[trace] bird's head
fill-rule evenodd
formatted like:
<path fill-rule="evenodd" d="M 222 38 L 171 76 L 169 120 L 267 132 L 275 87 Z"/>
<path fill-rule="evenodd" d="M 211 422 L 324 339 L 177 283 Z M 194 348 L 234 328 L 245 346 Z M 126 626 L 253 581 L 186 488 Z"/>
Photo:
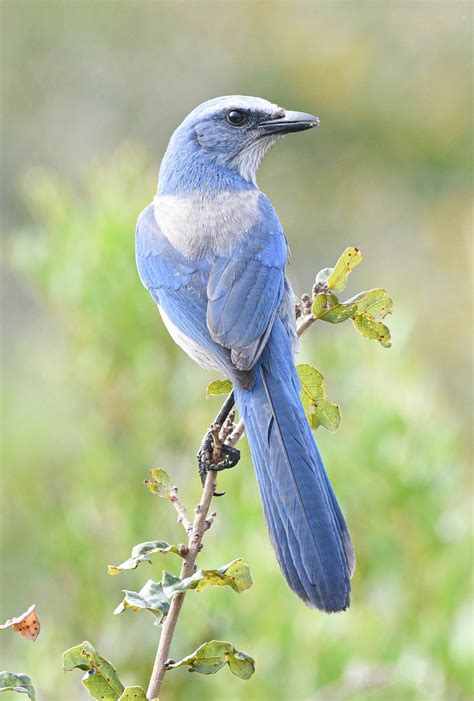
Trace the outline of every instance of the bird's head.
<path fill-rule="evenodd" d="M 173 169 L 180 178 L 187 173 L 190 179 L 195 180 L 195 175 L 200 172 L 203 178 L 209 179 L 211 171 L 218 171 L 222 180 L 226 171 L 254 185 L 257 170 L 261 160 L 269 148 L 282 136 L 314 127 L 319 124 L 319 119 L 311 114 L 286 110 L 261 98 L 245 96 L 225 96 L 202 103 L 187 116 L 173 134 L 162 164 L 160 179 L 172 176 Z"/>

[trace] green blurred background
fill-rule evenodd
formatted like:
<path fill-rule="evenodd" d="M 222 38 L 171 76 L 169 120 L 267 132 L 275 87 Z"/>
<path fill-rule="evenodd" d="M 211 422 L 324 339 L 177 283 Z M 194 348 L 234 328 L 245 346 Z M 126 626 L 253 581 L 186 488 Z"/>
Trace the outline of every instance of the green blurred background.
<path fill-rule="evenodd" d="M 3 1 L 3 175 L 4 217 L 2 530 L 3 559 L 0 616 L 4 620 L 36 602 L 43 628 L 34 646 L 10 631 L 2 632 L 2 668 L 30 673 L 42 701 L 77 701 L 85 697 L 78 674 L 61 672 L 61 651 L 87 638 L 116 665 L 124 682 L 146 685 L 158 635 L 149 613 L 112 615 L 123 588 L 138 590 L 148 577 L 160 578 L 161 567 L 178 571 L 173 556 L 155 557 L 154 566 L 108 578 L 106 565 L 126 559 L 132 544 L 157 537 L 177 543 L 183 537 L 168 504 L 149 495 L 141 484 L 149 466 L 166 467 L 190 507 L 200 494 L 193 455 L 220 401 L 204 399 L 209 375 L 191 362 L 169 339 L 152 301 L 137 279 L 134 258 L 134 225 L 138 213 L 153 197 L 159 161 L 173 128 L 198 102 L 222 94 L 251 94 L 321 116 L 321 129 L 284 140 L 264 160 L 258 181 L 280 214 L 292 251 L 289 273 L 298 294 L 310 289 L 316 271 L 334 262 L 346 245 L 360 245 L 365 262 L 352 274 L 349 293 L 383 285 L 395 300 L 390 351 L 359 337 L 350 326 L 317 325 L 305 338 L 301 358 L 324 371 L 330 397 L 342 406 L 343 420 L 337 434 L 318 431 L 318 441 L 353 534 L 358 559 L 350 611 L 333 617 L 308 610 L 287 588 L 271 551 L 247 447 L 239 467 L 218 479 L 228 495 L 216 504 L 218 520 L 207 536 L 200 564 L 213 567 L 242 555 L 251 567 L 255 587 L 240 596 L 224 588 L 188 595 L 171 652 L 177 659 L 207 639 L 227 639 L 257 658 L 257 673 L 246 683 L 223 670 L 213 677 L 190 675 L 181 669 L 167 675 L 162 700 L 284 701 L 439 701 L 471 698 L 470 507 L 469 435 L 470 345 L 465 329 L 469 314 L 471 158 L 471 4 L 462 2 L 11 2 Z"/>

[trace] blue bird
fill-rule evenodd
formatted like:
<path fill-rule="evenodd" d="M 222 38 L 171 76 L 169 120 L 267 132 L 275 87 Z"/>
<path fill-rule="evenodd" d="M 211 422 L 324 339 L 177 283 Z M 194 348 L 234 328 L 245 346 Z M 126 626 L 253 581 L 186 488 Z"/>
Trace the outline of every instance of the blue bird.
<path fill-rule="evenodd" d="M 152 203 L 139 215 L 136 237 L 137 264 L 141 280 L 157 304 L 166 327 L 177 344 L 202 366 L 222 371 L 234 384 L 236 404 L 244 421 L 270 535 L 282 571 L 290 587 L 308 605 L 330 613 L 347 609 L 350 603 L 350 583 L 355 561 L 350 536 L 300 401 L 300 385 L 294 361 L 297 344 L 294 294 L 285 273 L 288 250 L 283 228 L 270 201 L 258 188 L 255 174 L 265 153 L 281 136 L 315 127 L 320 121 L 310 114 L 289 111 L 258 97 L 229 96 L 206 101 L 189 114 L 173 134 L 161 163 L 157 193 Z"/>

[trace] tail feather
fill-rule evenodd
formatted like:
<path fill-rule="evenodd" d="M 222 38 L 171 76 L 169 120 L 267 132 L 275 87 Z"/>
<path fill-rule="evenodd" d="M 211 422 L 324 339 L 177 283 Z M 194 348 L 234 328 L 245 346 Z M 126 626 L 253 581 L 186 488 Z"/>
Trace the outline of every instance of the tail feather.
<path fill-rule="evenodd" d="M 282 570 L 290 586 L 308 605 L 330 612 L 346 609 L 350 601 L 350 580 L 354 565 L 354 553 L 345 521 L 331 486 L 299 398 L 299 382 L 292 356 L 288 336 L 278 316 L 265 349 L 255 369 L 255 384 L 251 390 L 236 389 L 236 397 L 245 425 L 254 462 L 271 539 Z"/>
<path fill-rule="evenodd" d="M 282 512 L 278 505 L 281 500 L 274 482 L 269 481 L 261 492 L 262 500 L 269 529 L 270 538 L 277 555 L 281 569 L 290 587 L 304 600 L 310 598 L 314 587 L 306 576 L 299 554 L 299 549 L 288 547 L 289 543 L 295 541 L 295 536 L 289 519 L 282 520 Z M 248 434 L 249 429 L 256 439 L 252 443 L 254 452 L 264 455 L 266 437 L 263 431 L 256 430 L 252 431 L 251 425 L 247 419 L 246 428 Z M 260 471 L 261 465 L 260 461 L 255 461 L 255 465 L 259 484 L 262 484 L 264 477 Z M 285 539 L 276 536 L 282 533 L 286 533 Z"/>
<path fill-rule="evenodd" d="M 291 588 L 304 600 L 309 600 L 315 595 L 314 586 L 307 576 L 302 560 L 295 533 L 291 522 L 279 506 L 281 499 L 276 484 L 271 482 L 266 490 L 262 490 L 262 497 L 269 528 L 272 544 L 277 554 L 281 569 Z M 259 472 L 257 474 L 260 483 Z"/>

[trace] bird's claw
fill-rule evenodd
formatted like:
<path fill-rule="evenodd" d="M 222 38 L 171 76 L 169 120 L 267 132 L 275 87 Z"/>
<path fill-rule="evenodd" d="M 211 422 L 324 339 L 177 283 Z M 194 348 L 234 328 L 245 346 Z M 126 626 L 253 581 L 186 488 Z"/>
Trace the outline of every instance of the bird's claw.
<path fill-rule="evenodd" d="M 240 459 L 240 451 L 234 447 L 222 443 L 219 438 L 219 426 L 213 425 L 204 437 L 197 455 L 199 473 L 203 487 L 209 470 L 217 472 L 235 467 Z M 226 492 L 214 492 L 214 496 L 223 496 Z"/>

